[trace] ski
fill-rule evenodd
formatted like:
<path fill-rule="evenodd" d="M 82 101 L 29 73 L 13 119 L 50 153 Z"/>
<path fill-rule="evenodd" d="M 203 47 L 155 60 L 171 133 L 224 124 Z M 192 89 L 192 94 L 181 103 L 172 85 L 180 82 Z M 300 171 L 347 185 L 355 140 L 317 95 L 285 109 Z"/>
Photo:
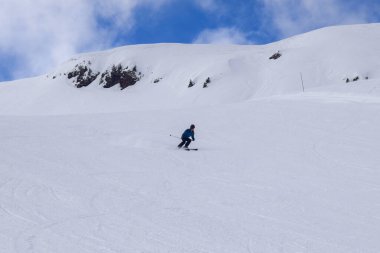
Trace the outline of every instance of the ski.
<path fill-rule="evenodd" d="M 184 148 L 184 150 L 191 151 L 198 151 L 198 148 Z"/>

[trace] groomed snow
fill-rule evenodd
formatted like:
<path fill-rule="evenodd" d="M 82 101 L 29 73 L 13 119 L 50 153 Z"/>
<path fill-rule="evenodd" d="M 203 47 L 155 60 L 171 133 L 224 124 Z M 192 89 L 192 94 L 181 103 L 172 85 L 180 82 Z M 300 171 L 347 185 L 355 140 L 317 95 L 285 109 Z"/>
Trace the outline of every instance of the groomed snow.
<path fill-rule="evenodd" d="M 360 26 L 332 27 L 264 46 L 150 45 L 123 48 L 80 56 L 92 60 L 99 70 L 111 63 L 132 61 L 145 70 L 151 65 L 153 74 L 146 74 L 141 82 L 122 91 L 115 89 L 105 90 L 95 86 L 76 89 L 62 77 L 52 79 L 45 76 L 0 84 L 0 252 L 13 253 L 96 253 L 131 252 L 158 253 L 179 252 L 187 253 L 276 252 L 335 253 L 380 253 L 380 60 L 380 28 L 378 24 Z M 200 151 L 188 152 L 176 149 L 179 140 L 168 135 L 180 135 L 193 122 L 196 126 L 196 141 L 190 145 Z M 278 61 L 269 61 L 267 57 L 278 50 L 285 53 Z M 209 74 L 214 80 L 208 89 L 201 88 L 201 83 Z M 56 75 L 73 67 L 69 61 L 49 76 Z M 201 81 L 191 89 L 187 88 L 188 77 Z M 344 77 L 362 77 L 358 82 L 345 83 Z M 165 76 L 157 86 L 152 85 L 152 78 Z M 152 50 L 158 55 L 149 58 L 141 52 Z M 302 92 L 299 72 L 303 74 L 306 90 Z M 192 55 L 196 60 L 183 67 L 182 63 Z M 175 59 L 172 70 L 166 65 Z M 179 48 L 171 59 L 174 46 Z M 215 78 L 220 71 L 225 77 Z"/>

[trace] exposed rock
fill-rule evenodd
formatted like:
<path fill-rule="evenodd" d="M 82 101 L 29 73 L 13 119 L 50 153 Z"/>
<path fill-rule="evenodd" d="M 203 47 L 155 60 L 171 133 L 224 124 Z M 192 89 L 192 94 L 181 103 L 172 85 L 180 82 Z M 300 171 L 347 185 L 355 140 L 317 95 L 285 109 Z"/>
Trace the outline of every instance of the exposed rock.
<path fill-rule="evenodd" d="M 104 72 L 101 76 L 100 84 L 105 88 L 110 88 L 118 84 L 119 84 L 121 89 L 125 89 L 129 86 L 133 85 L 141 79 L 141 72 L 137 73 L 137 68 L 135 65 L 130 71 L 128 67 L 124 68 L 121 64 L 118 65 L 113 65 L 110 71 L 108 70 Z"/>
<path fill-rule="evenodd" d="M 195 84 L 191 79 L 188 86 L 188 88 L 189 88 L 193 87 Z"/>
<path fill-rule="evenodd" d="M 153 82 L 153 83 L 157 83 L 161 81 L 163 79 L 161 78 L 156 78 Z"/>
<path fill-rule="evenodd" d="M 211 80 L 209 76 L 205 81 L 203 85 L 203 88 L 207 88 L 209 83 L 211 83 Z"/>
<path fill-rule="evenodd" d="M 89 62 L 87 63 L 83 62 L 83 63 L 76 65 L 74 70 L 68 73 L 67 74 L 68 79 L 70 79 L 74 78 L 74 82 L 73 80 L 74 85 L 78 88 L 85 87 L 89 85 L 97 78 L 100 73 L 99 72 L 95 73 L 93 71 L 87 64 L 90 65 L 92 64 Z"/>
<path fill-rule="evenodd" d="M 282 53 L 281 55 L 279 51 L 277 52 L 270 57 L 269 59 L 271 59 L 275 60 L 281 57 L 282 55 Z"/>
<path fill-rule="evenodd" d="M 355 76 L 355 77 L 351 79 L 349 78 L 344 79 L 346 80 L 346 83 L 359 81 L 360 80 L 360 76 Z M 365 76 L 364 79 L 367 80 L 370 78 L 367 76 Z"/>

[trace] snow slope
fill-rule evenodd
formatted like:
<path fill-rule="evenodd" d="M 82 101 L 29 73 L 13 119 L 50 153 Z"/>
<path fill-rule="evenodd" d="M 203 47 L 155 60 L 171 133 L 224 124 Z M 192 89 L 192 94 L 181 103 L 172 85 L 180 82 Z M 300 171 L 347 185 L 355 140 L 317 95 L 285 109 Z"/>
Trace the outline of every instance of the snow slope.
<path fill-rule="evenodd" d="M 165 44 L 128 46 L 107 51 L 80 55 L 73 58 L 48 75 L 25 80 L 2 84 L 0 91 L 0 114 L 16 114 L 20 115 L 41 114 L 64 114 L 98 112 L 110 112 L 132 110 L 187 107 L 197 105 L 213 105 L 238 102 L 254 98 L 302 92 L 301 73 L 306 91 L 321 87 L 336 85 L 350 89 L 346 82 L 347 78 L 351 79 L 358 77 L 362 80 L 376 80 L 380 78 L 380 62 L 378 58 L 380 54 L 380 24 L 361 25 L 326 28 L 264 46 L 196 45 Z M 89 86 L 78 90 L 73 88 L 72 82 L 64 74 L 74 69 L 76 65 L 89 61 L 94 72 L 103 72 L 114 65 L 135 66 L 143 75 L 142 79 L 136 84 L 122 91 L 115 87 L 108 90 L 98 85 L 100 77 Z M 276 60 L 268 60 L 278 49 L 283 56 Z M 208 88 L 204 89 L 203 84 L 207 77 L 212 78 Z M 188 88 L 190 78 L 196 82 L 195 86 Z M 159 83 L 154 83 L 154 79 L 163 78 Z"/>
<path fill-rule="evenodd" d="M 81 55 L 46 76 L 0 84 L 0 252 L 76 253 L 113 252 L 206 252 L 219 253 L 244 252 L 371 253 L 380 252 L 380 132 L 380 68 L 377 58 L 379 54 L 380 25 L 368 25 L 326 28 L 265 46 L 148 45 L 120 48 L 105 52 Z M 92 66 L 100 71 L 115 63 L 136 64 L 145 75 L 136 85 L 121 91 L 116 88 L 104 89 L 95 84 L 77 90 L 63 74 L 84 59 L 93 61 Z M 196 126 L 196 140 L 191 146 L 200 148 L 196 153 L 175 149 L 179 141 L 168 134 L 180 135 L 193 122 Z M 279 49 L 283 56 L 272 62 L 267 58 Z M 203 90 L 202 83 L 209 75 L 212 80 L 210 86 Z M 194 87 L 186 88 L 190 78 L 197 81 Z M 346 83 L 345 79 L 360 76 L 359 81 Z M 300 71 L 304 79 L 305 93 L 301 88 Z M 162 76 L 162 82 L 155 84 L 151 81 Z"/>

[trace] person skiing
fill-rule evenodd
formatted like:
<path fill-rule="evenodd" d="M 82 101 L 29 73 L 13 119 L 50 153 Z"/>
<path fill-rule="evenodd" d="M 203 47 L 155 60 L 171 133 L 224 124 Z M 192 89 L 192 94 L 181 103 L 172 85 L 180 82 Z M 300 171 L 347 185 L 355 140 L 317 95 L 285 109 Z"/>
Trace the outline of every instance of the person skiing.
<path fill-rule="evenodd" d="M 183 145 L 185 145 L 185 148 L 188 148 L 189 144 L 190 146 L 191 141 L 195 141 L 194 134 L 195 125 L 193 124 L 192 124 L 189 129 L 185 130 L 181 137 L 182 141 L 178 146 L 178 148 L 182 148 Z"/>

